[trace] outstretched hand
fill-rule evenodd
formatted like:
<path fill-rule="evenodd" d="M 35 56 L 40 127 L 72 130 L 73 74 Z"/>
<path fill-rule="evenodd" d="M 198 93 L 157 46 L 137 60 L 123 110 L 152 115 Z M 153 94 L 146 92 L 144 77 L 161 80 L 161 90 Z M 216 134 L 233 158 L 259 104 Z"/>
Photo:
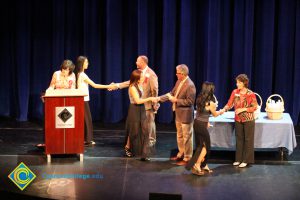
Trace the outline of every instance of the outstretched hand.
<path fill-rule="evenodd" d="M 157 103 L 159 102 L 160 98 L 158 97 L 151 97 L 151 101 L 156 104 Z"/>
<path fill-rule="evenodd" d="M 235 110 L 235 112 L 237 115 L 243 112 L 246 112 L 248 110 L 245 108 L 239 108 Z"/>
<path fill-rule="evenodd" d="M 177 102 L 177 98 L 173 96 L 170 96 L 169 99 L 170 102 L 175 103 Z"/>
<path fill-rule="evenodd" d="M 111 82 L 107 90 L 109 91 L 113 91 L 118 89 L 117 84 L 116 85 L 113 81 L 112 84 Z"/>
<path fill-rule="evenodd" d="M 219 111 L 219 115 L 221 115 L 225 113 L 225 109 L 220 109 Z"/>
<path fill-rule="evenodd" d="M 173 96 L 169 93 L 167 93 L 166 96 L 167 96 L 169 101 L 173 103 L 176 103 L 177 102 L 177 98 Z"/>

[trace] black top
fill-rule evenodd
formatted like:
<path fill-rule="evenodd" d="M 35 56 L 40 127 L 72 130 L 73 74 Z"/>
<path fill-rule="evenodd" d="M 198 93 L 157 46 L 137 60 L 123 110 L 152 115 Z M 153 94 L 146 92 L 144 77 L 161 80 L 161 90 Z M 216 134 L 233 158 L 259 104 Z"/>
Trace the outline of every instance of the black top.
<path fill-rule="evenodd" d="M 195 119 L 203 122 L 207 122 L 209 121 L 209 117 L 211 113 L 210 112 L 210 111 L 205 109 L 205 108 L 202 110 L 201 111 L 199 107 L 197 107 L 196 119 L 195 117 Z"/>

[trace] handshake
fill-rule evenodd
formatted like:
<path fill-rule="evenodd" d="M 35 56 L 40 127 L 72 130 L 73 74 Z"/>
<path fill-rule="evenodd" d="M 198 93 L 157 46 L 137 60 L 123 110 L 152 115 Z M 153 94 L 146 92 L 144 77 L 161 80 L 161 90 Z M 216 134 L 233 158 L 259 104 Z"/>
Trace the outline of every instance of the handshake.
<path fill-rule="evenodd" d="M 106 90 L 110 91 L 113 91 L 119 89 L 119 84 L 113 82 L 109 84 L 110 87 Z"/>
<path fill-rule="evenodd" d="M 149 100 L 153 102 L 154 103 L 169 101 L 173 103 L 176 103 L 177 102 L 177 98 L 173 96 L 169 93 L 166 94 L 161 96 L 155 97 L 149 97 Z"/>
<path fill-rule="evenodd" d="M 149 98 L 148 97 L 149 101 L 153 101 L 151 102 L 156 104 L 160 101 L 160 97 L 150 97 Z"/>
<path fill-rule="evenodd" d="M 217 112 L 219 112 L 219 115 L 221 115 L 225 113 L 227 111 L 225 109 L 221 109 Z"/>

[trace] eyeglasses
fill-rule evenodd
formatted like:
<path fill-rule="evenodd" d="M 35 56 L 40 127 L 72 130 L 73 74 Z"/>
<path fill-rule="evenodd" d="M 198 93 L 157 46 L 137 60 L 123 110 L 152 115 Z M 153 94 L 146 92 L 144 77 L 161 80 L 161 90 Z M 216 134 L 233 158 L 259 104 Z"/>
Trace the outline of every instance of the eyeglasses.
<path fill-rule="evenodd" d="M 176 71 L 176 75 L 180 74 L 183 75 L 183 73 L 177 72 Z"/>

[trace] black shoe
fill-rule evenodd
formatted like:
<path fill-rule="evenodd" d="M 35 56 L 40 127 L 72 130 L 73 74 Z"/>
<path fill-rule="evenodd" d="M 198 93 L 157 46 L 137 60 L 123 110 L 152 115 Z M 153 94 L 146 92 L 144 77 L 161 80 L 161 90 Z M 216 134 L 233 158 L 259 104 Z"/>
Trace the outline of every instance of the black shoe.
<path fill-rule="evenodd" d="M 125 153 L 125 156 L 128 157 L 133 157 L 133 155 L 129 148 L 125 147 L 124 149 Z"/>
<path fill-rule="evenodd" d="M 147 158 L 142 158 L 139 160 L 144 161 L 150 161 L 150 158 L 146 157 Z"/>
<path fill-rule="evenodd" d="M 172 157 L 171 156 L 170 160 L 175 161 L 182 161 L 183 159 L 183 157 L 179 157 L 176 156 Z"/>

